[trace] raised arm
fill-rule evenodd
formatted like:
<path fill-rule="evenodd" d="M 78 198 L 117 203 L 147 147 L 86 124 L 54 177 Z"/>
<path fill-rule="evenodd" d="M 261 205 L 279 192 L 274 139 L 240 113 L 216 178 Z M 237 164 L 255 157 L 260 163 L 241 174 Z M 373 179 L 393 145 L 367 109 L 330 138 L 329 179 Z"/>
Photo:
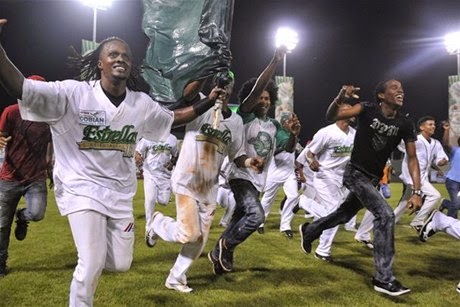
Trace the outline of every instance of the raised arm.
<path fill-rule="evenodd" d="M 259 76 L 253 88 L 249 94 L 242 102 L 240 108 L 241 112 L 250 113 L 259 102 L 259 98 L 262 93 L 271 79 L 274 73 L 278 63 L 282 60 L 286 52 L 286 48 L 284 47 L 277 48 L 273 57 L 268 65 Z"/>
<path fill-rule="evenodd" d="M 295 114 L 291 114 L 290 118 L 289 119 L 285 121 L 283 128 L 290 132 L 290 134 L 289 138 L 285 147 L 286 152 L 294 152 L 298 141 L 298 136 L 300 132 L 301 126 L 300 122 L 298 118 Z"/>
<path fill-rule="evenodd" d="M 177 109 L 174 110 L 174 119 L 173 126 L 176 127 L 180 126 L 189 122 L 203 114 L 213 106 L 214 106 L 217 97 L 223 93 L 225 93 L 225 89 L 215 87 L 211 92 L 208 97 L 200 100 L 192 105 Z"/>
<path fill-rule="evenodd" d="M 442 124 L 443 131 L 442 144 L 447 153 L 450 154 L 452 149 L 452 148 L 449 142 L 449 137 L 450 125 L 448 121 L 443 121 Z"/>
<path fill-rule="evenodd" d="M 357 94 L 360 88 L 349 85 L 343 85 L 337 96 L 331 103 L 328 108 L 326 112 L 326 120 L 332 122 L 339 120 L 355 117 L 361 112 L 362 108 L 361 104 L 358 103 L 349 108 L 344 109 L 340 108 L 340 105 L 345 102 L 346 99 L 351 97 L 356 98 L 360 98 Z"/>
<path fill-rule="evenodd" d="M 9 95 L 17 99 L 22 99 L 22 88 L 24 80 L 24 76 L 10 60 L 7 55 L 1 43 L 0 44 L 0 83 L 5 89 Z M 7 19 L 0 19 L 0 35 L 4 25 L 7 23 Z"/>

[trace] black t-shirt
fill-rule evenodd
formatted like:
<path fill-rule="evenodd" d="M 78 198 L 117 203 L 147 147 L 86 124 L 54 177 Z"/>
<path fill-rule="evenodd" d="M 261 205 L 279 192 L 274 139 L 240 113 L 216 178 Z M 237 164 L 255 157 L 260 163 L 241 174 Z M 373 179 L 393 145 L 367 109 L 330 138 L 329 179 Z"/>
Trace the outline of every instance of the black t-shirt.
<path fill-rule="evenodd" d="M 358 117 L 358 125 L 355 137 L 353 149 L 350 162 L 359 169 L 377 178 L 381 178 L 383 174 L 383 170 L 386 163 L 391 154 L 402 140 L 406 142 L 415 142 L 417 138 L 414 123 L 406 117 L 400 116 L 391 119 L 383 116 L 380 106 L 374 103 L 366 102 L 362 104 L 362 111 Z"/>

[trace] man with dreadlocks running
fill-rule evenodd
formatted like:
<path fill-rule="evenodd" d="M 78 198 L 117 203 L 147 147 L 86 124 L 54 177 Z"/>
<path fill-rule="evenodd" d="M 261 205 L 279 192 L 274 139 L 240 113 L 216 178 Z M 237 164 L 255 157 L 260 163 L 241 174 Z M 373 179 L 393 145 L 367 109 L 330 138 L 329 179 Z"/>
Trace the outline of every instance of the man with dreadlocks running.
<path fill-rule="evenodd" d="M 114 271 L 127 271 L 132 263 L 134 238 L 133 197 L 136 191 L 136 177 L 133 159 L 136 143 L 142 137 L 155 141 L 165 141 L 172 126 L 186 123 L 209 109 L 222 90 L 214 88 L 209 97 L 173 112 L 163 108 L 146 94 L 136 91 L 140 79 L 133 64 L 131 51 L 127 43 L 119 38 L 112 37 L 101 42 L 98 48 L 84 57 L 77 63 L 84 81 L 69 80 L 53 82 L 40 82 L 26 79 L 8 58 L 0 43 L 0 82 L 10 95 L 21 100 L 19 104 L 22 117 L 27 120 L 49 123 L 51 129 L 55 153 L 55 164 L 54 175 L 56 200 L 61 214 L 67 216 L 78 253 L 78 263 L 75 269 L 70 289 L 70 306 L 92 306 L 99 277 L 104 268 Z M 6 23 L 6 19 L 0 19 L 0 29 Z"/>

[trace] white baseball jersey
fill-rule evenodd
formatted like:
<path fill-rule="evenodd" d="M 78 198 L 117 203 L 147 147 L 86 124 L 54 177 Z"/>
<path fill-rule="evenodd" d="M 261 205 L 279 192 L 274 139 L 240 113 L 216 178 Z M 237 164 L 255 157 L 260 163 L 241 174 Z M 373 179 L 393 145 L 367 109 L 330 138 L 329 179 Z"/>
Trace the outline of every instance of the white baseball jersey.
<path fill-rule="evenodd" d="M 250 181 L 259 192 L 263 191 L 265 184 L 269 166 L 273 155 L 276 143 L 276 139 L 275 139 L 278 128 L 274 123 L 272 119 L 263 120 L 258 118 L 253 114 L 249 113 L 250 114 L 240 113 L 244 120 L 244 132 L 246 136 L 245 147 L 246 154 L 250 157 L 259 157 L 265 160 L 264 168 L 262 173 L 258 174 L 254 170 L 246 168 L 237 168 L 233 162 L 229 176 L 229 180 L 235 178 L 244 179 Z"/>
<path fill-rule="evenodd" d="M 168 170 L 166 166 L 170 161 L 172 157 L 177 155 L 177 138 L 172 134 L 170 134 L 165 142 L 158 142 L 152 141 L 142 138 L 139 142 L 136 147 L 136 151 L 142 155 L 144 161 L 143 164 L 143 169 L 144 173 L 149 173 L 155 181 L 156 179 L 165 180 L 169 180 L 171 177 L 172 170 Z"/>
<path fill-rule="evenodd" d="M 269 167 L 267 178 L 268 181 L 277 182 L 281 183 L 286 181 L 289 177 L 293 175 L 295 170 L 295 163 L 294 165 L 295 157 L 295 152 L 291 153 L 284 151 L 277 154 L 273 157 Z"/>
<path fill-rule="evenodd" d="M 420 172 L 420 177 L 421 181 L 429 179 L 429 175 L 430 169 L 432 164 L 436 164 L 443 159 L 448 160 L 448 157 L 444 151 L 442 145 L 438 140 L 431 138 L 431 141 L 429 141 L 421 134 L 417 134 L 417 141 L 415 142 L 416 148 L 416 153 L 419 164 Z M 412 185 L 412 179 L 409 172 L 408 165 L 408 159 L 405 153 L 402 163 L 400 179 L 406 184 Z M 404 152 L 405 152 L 405 148 L 400 146 L 397 148 Z"/>
<path fill-rule="evenodd" d="M 19 102 L 21 114 L 24 119 L 48 123 L 51 129 L 55 156 L 54 178 L 56 199 L 61 214 L 65 215 L 84 209 L 94 210 L 114 218 L 132 217 L 132 200 L 136 190 L 137 181 L 135 171 L 134 156 L 136 144 L 141 137 L 156 141 L 164 141 L 169 134 L 173 119 L 173 113 L 161 106 L 144 93 L 127 90 L 125 99 L 118 107 L 114 106 L 104 93 L 99 81 L 85 82 L 70 80 L 51 82 L 43 82 L 25 79 L 23 87 L 23 98 Z"/>
<path fill-rule="evenodd" d="M 186 195 L 193 198 L 198 201 L 207 204 L 215 204 L 217 195 L 218 183 L 218 176 L 224 159 L 228 154 L 230 162 L 244 154 L 244 149 L 243 145 L 244 141 L 243 126 L 241 118 L 233 112 L 230 117 L 224 118 L 220 113 L 220 122 L 217 130 L 212 127 L 214 110 L 210 109 L 205 113 L 186 125 L 186 130 L 180 154 L 174 171 L 172 177 L 172 186 L 175 193 Z"/>
<path fill-rule="evenodd" d="M 350 159 L 356 130 L 350 126 L 347 134 L 343 131 L 334 123 L 319 130 L 313 137 L 312 141 L 306 147 L 314 154 L 316 159 L 320 163 L 319 171 L 315 173 L 315 178 L 322 179 L 332 179 L 338 182 L 338 186 L 342 186 L 343 175 L 346 165 Z"/>
<path fill-rule="evenodd" d="M 228 182 L 228 178 L 229 172 L 231 168 L 232 163 L 230 163 L 228 156 L 226 156 L 221 166 L 221 168 L 219 172 L 219 186 L 222 186 L 226 188 L 229 188 Z"/>
<path fill-rule="evenodd" d="M 307 153 L 309 149 L 308 147 L 304 147 L 304 148 L 298 156 L 296 160 L 298 162 L 303 165 L 303 170 L 304 176 L 306 180 L 306 184 L 311 185 L 313 184 L 314 173 L 309 166 L 309 162 L 307 160 Z"/>

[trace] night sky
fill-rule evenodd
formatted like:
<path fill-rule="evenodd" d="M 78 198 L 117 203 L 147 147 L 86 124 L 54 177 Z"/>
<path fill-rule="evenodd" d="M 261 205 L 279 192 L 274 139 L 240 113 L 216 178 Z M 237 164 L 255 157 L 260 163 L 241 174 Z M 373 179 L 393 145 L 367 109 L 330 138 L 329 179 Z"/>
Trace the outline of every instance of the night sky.
<path fill-rule="evenodd" d="M 235 0 L 231 46 L 234 60 L 232 66 L 236 76 L 236 89 L 248 78 L 257 76 L 270 60 L 274 52 L 274 35 L 278 26 L 289 26 L 298 32 L 300 41 L 296 49 L 287 56 L 287 75 L 295 78 L 295 110 L 302 122 L 301 141 L 309 139 L 318 129 L 327 124 L 324 119 L 325 109 L 343 84 L 353 84 L 362 88 L 362 100 L 373 100 L 373 89 L 380 80 L 392 78 L 401 80 L 406 91 L 404 111 L 414 118 L 431 114 L 440 120 L 447 118 L 448 92 L 447 76 L 457 74 L 457 58 L 444 50 L 443 36 L 450 31 L 460 31 L 460 0 L 454 0 L 280 0 Z M 40 74 L 51 80 L 58 80 L 70 77 L 65 66 L 69 46 L 74 46 L 79 50 L 82 38 L 92 40 L 92 9 L 83 5 L 77 0 L 0 0 L 0 17 L 9 19 L 2 33 L 1 40 L 9 56 L 25 75 Z M 148 41 L 141 30 L 142 5 L 140 0 L 120 0 L 114 2 L 110 10 L 98 12 L 97 41 L 109 36 L 119 36 L 129 43 L 138 62 L 142 62 Z M 1 106 L 15 102 L 0 90 Z M 282 64 L 276 74 L 282 75 Z"/>

